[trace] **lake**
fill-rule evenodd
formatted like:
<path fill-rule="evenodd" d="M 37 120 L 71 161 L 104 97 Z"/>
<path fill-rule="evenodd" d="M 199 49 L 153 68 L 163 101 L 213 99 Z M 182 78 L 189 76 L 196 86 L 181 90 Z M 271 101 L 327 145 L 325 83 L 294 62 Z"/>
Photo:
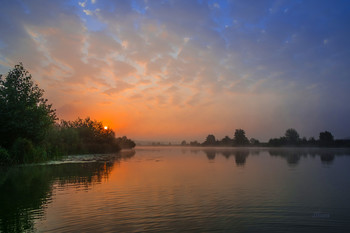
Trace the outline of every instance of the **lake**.
<path fill-rule="evenodd" d="M 335 232 L 350 232 L 350 151 L 343 149 L 321 149 L 233 148 L 150 147 L 139 147 L 134 150 L 126 151 L 113 155 L 92 155 L 70 156 L 61 161 L 7 168 L 0 168 L 0 232 L 172 232 Z"/>

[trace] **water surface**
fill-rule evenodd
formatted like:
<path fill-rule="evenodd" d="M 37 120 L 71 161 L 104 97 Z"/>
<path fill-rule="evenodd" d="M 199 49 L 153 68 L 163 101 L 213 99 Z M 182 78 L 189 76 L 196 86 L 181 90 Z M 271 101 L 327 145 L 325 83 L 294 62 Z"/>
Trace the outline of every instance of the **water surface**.
<path fill-rule="evenodd" d="M 141 147 L 133 151 L 125 151 L 119 154 L 98 156 L 77 156 L 70 157 L 61 162 L 4 168 L 0 172 L 0 232 L 32 231 L 37 232 L 158 232 L 174 231 L 179 232 L 326 232 L 350 232 L 350 168 L 350 151 L 339 149 L 325 149 L 211 148 L 165 147 Z"/>

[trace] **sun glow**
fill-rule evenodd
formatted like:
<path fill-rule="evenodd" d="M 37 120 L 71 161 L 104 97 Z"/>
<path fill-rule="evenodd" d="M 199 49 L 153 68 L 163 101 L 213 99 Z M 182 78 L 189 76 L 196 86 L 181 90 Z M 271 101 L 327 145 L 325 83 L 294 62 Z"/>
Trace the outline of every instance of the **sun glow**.
<path fill-rule="evenodd" d="M 108 126 L 104 126 L 104 129 L 107 130 L 108 128 Z"/>

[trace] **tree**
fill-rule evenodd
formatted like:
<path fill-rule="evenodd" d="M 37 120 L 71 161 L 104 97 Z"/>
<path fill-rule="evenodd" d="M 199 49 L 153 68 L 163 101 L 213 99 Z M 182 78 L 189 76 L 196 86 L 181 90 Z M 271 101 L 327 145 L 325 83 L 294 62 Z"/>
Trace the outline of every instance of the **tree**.
<path fill-rule="evenodd" d="M 311 146 L 315 146 L 317 144 L 315 138 L 314 137 L 310 137 L 308 140 L 308 144 Z"/>
<path fill-rule="evenodd" d="M 184 139 L 181 143 L 182 146 L 186 146 L 187 144 L 187 143 Z"/>
<path fill-rule="evenodd" d="M 280 146 L 284 146 L 286 143 L 286 137 L 282 137 L 278 138 L 273 138 L 269 140 L 268 144 L 271 146 L 280 147 Z"/>
<path fill-rule="evenodd" d="M 252 138 L 250 140 L 250 144 L 256 146 L 260 144 L 260 141 L 258 139 Z"/>
<path fill-rule="evenodd" d="M 232 139 L 227 136 L 226 136 L 221 140 L 221 144 L 227 146 L 232 146 Z"/>
<path fill-rule="evenodd" d="M 285 137 L 288 144 L 294 144 L 294 145 L 299 143 L 300 139 L 300 137 L 298 133 L 295 129 L 291 128 L 289 129 L 287 129 L 285 133 Z"/>
<path fill-rule="evenodd" d="M 190 144 L 190 146 L 200 146 L 200 143 L 197 141 L 191 141 Z"/>
<path fill-rule="evenodd" d="M 105 129 L 102 122 L 94 120 L 92 120 L 88 117 L 84 119 L 78 118 L 77 120 L 73 121 L 61 121 L 61 128 L 72 128 L 77 130 L 80 139 L 86 143 L 92 143 L 90 142 L 99 143 L 109 143 L 113 141 L 115 137 L 115 134 L 113 130 L 109 128 Z"/>
<path fill-rule="evenodd" d="M 130 139 L 129 139 L 125 136 L 121 137 L 120 137 L 116 139 L 116 141 L 122 149 L 131 149 L 135 147 L 136 146 L 135 142 Z"/>
<path fill-rule="evenodd" d="M 202 144 L 205 145 L 215 145 L 216 143 L 216 139 L 214 135 L 211 134 L 207 136 L 206 141 Z"/>
<path fill-rule="evenodd" d="M 327 131 L 323 131 L 325 132 L 320 132 L 319 137 L 319 141 L 321 146 L 330 146 L 334 143 L 334 139 L 333 135 L 329 132 Z"/>
<path fill-rule="evenodd" d="M 234 136 L 234 139 L 233 140 L 235 144 L 236 145 L 240 146 L 249 144 L 249 141 L 245 134 L 245 131 L 242 129 L 236 129 Z"/>
<path fill-rule="evenodd" d="M 57 119 L 55 111 L 50 104 L 47 104 L 47 99 L 43 98 L 44 91 L 36 84 L 32 81 L 32 77 L 27 70 L 25 70 L 21 62 L 19 63 L 5 76 L 0 75 L 0 145 L 6 148 L 11 147 L 15 140 L 19 138 L 26 138 L 36 144 L 40 143 L 44 139 L 47 132 Z"/>
<path fill-rule="evenodd" d="M 113 130 L 109 128 L 105 129 L 102 122 L 92 120 L 88 117 L 84 119 L 79 118 L 74 121 L 62 121 L 60 125 L 60 130 L 61 140 L 64 139 L 63 145 L 70 145 L 71 148 L 76 148 L 77 153 L 108 153 L 115 152 L 119 151 L 121 147 L 126 148 L 133 148 L 136 144 L 132 141 L 124 137 L 116 139 L 115 134 Z M 69 150 L 68 153 L 72 153 Z"/>

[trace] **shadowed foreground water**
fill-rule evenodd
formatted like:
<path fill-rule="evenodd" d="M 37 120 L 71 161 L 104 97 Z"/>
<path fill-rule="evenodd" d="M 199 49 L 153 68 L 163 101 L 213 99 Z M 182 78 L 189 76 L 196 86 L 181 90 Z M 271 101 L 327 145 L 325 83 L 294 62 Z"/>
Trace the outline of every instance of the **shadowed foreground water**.
<path fill-rule="evenodd" d="M 2 168 L 0 172 L 0 232 L 34 231 L 39 232 L 164 232 L 168 231 L 187 232 L 206 232 L 210 231 L 225 232 L 350 232 L 350 155 L 349 151 L 338 149 L 250 149 L 159 147 L 141 147 L 133 151 L 127 151 L 115 155 L 70 157 L 62 162 L 55 162 L 47 164 Z"/>

